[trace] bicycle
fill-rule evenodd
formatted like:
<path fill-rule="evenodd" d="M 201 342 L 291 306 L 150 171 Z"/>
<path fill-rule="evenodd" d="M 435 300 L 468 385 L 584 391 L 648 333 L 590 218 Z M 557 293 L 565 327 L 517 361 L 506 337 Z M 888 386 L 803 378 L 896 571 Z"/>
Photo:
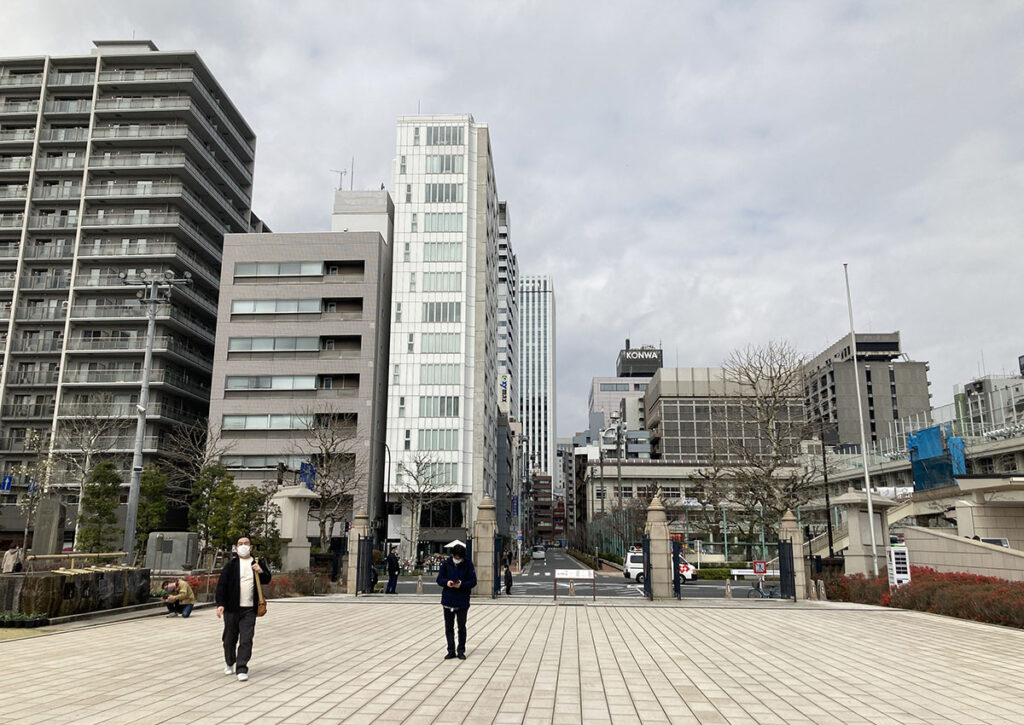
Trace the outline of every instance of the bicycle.
<path fill-rule="evenodd" d="M 747 594 L 747 598 L 781 598 L 780 586 L 773 586 L 766 590 L 764 587 L 764 578 L 762 575 L 755 583 Z"/>

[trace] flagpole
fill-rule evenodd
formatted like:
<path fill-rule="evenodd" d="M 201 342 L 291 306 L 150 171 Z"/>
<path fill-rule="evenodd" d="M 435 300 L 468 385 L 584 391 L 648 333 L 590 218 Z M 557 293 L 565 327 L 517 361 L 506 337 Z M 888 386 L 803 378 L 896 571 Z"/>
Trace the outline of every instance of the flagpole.
<path fill-rule="evenodd" d="M 876 579 L 879 574 L 875 528 L 867 449 L 860 379 L 858 368 L 857 347 L 854 325 L 854 319 L 847 264 L 843 263 L 849 316 L 851 343 L 860 434 L 863 471 L 869 521 L 873 572 Z"/>

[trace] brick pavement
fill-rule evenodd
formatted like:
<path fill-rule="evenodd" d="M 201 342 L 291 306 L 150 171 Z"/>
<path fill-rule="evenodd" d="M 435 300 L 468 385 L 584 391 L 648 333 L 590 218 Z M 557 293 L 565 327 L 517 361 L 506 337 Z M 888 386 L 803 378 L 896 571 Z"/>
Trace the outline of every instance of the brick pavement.
<path fill-rule="evenodd" d="M 258 624 L 248 684 L 222 674 L 218 621 L 211 610 L 199 610 L 188 620 L 155 617 L 75 629 L 0 643 L 5 682 L 0 691 L 0 722 L 151 723 L 370 723 L 965 723 L 1024 722 L 1024 632 L 917 613 L 837 604 L 760 601 L 687 600 L 661 605 L 622 599 L 559 607 L 547 601 L 501 600 L 474 605 L 470 612 L 468 659 L 445 661 L 440 606 L 413 594 L 384 600 L 340 596 L 271 602 L 270 614 Z"/>

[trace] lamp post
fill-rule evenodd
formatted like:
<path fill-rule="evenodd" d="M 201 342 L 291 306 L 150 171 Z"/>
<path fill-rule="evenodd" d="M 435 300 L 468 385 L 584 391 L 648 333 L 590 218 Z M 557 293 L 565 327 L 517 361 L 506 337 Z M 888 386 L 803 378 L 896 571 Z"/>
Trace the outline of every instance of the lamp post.
<path fill-rule="evenodd" d="M 157 305 L 170 303 L 171 288 L 182 285 L 189 286 L 193 285 L 191 273 L 185 271 L 182 277 L 177 277 L 174 272 L 167 270 L 161 276 L 140 272 L 136 279 L 129 279 L 127 272 L 120 272 L 119 276 L 123 284 L 141 287 L 136 296 L 147 309 L 147 333 L 139 400 L 136 406 L 138 413 L 130 484 L 122 549 L 126 552 L 125 562 L 130 565 L 134 558 L 135 536 L 139 503 L 141 474 L 143 469 L 143 449 L 146 425 L 146 415 L 149 398 Z"/>

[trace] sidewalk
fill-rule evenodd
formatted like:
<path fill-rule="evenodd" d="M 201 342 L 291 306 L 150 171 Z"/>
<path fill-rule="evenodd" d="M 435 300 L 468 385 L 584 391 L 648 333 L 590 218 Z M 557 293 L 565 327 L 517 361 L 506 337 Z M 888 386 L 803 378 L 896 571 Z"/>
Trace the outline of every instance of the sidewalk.
<path fill-rule="evenodd" d="M 470 608 L 468 659 L 444 661 L 442 615 L 434 597 L 410 595 L 386 598 L 337 596 L 271 601 L 268 616 L 259 622 L 248 684 L 222 675 L 219 622 L 211 609 L 197 611 L 189 620 L 154 617 L 0 643 L 0 658 L 9 674 L 0 698 L 0 722 L 151 723 L 370 723 L 923 723 L 1003 723 L 1024 721 L 1024 632 L 918 613 L 841 604 L 742 600 L 688 600 L 660 604 L 632 600 L 574 601 L 569 607 L 547 601 L 483 600 Z"/>

